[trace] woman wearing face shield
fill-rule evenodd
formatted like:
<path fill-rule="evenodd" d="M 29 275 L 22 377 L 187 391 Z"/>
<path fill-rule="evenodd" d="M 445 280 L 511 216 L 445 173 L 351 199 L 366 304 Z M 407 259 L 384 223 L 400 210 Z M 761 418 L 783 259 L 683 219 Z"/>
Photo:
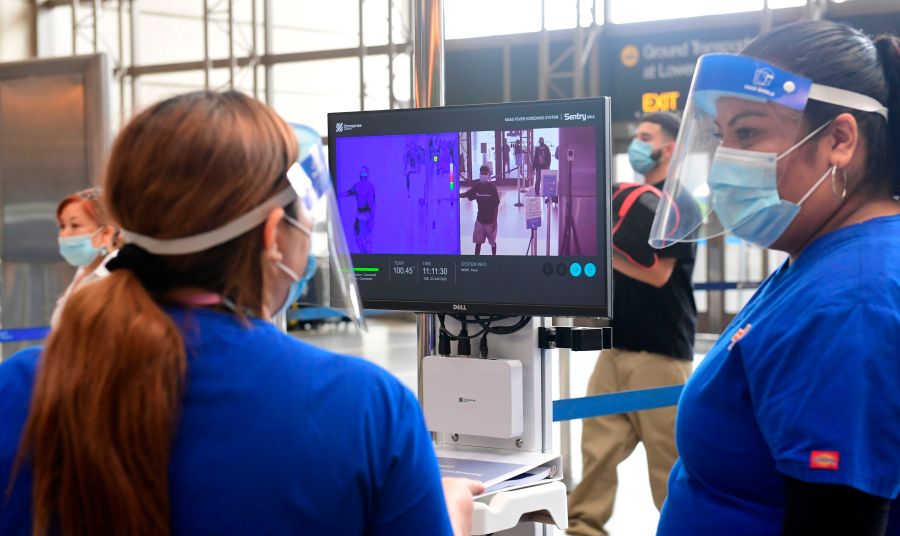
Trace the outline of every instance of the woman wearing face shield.
<path fill-rule="evenodd" d="M 873 40 L 846 25 L 823 21 L 790 24 L 758 37 L 739 55 L 705 55 L 698 64 L 670 174 L 650 238 L 654 246 L 707 238 L 728 231 L 749 242 L 789 253 L 789 260 L 765 281 L 711 350 L 686 385 L 679 404 L 676 435 L 680 458 L 673 469 L 659 527 L 660 535 L 783 534 L 900 535 L 900 389 L 900 351 L 896 348 L 900 324 L 900 83 L 900 38 L 886 35 Z M 703 207 L 702 219 L 685 217 L 688 201 Z"/>
<path fill-rule="evenodd" d="M 335 292 L 348 288 L 355 314 L 360 313 L 353 280 L 339 280 L 347 272 L 345 239 L 338 223 L 325 219 L 322 201 L 333 202 L 331 184 L 307 137 L 299 144 L 294 130 L 264 104 L 237 93 L 198 92 L 164 100 L 141 113 L 122 130 L 110 155 L 104 189 L 105 203 L 127 242 L 109 268 L 112 274 L 72 295 L 45 348 L 22 351 L 0 365 L 0 484 L 5 494 L 0 506 L 0 534 L 13 534 L 452 534 L 451 524 L 430 439 L 415 397 L 388 373 L 364 360 L 337 355 L 304 343 L 275 329 L 268 319 L 295 300 L 322 267 L 337 268 L 331 277 Z M 461 480 L 444 483 L 456 533 L 464 535 L 478 485 Z"/>
<path fill-rule="evenodd" d="M 101 192 L 99 188 L 89 188 L 68 196 L 60 202 L 56 212 L 57 221 L 59 228 L 59 249 L 61 255 L 67 263 L 77 268 L 74 278 L 64 293 L 58 300 L 51 318 L 51 326 L 57 326 L 65 302 L 74 291 L 89 283 L 106 276 L 108 272 L 105 267 L 106 263 L 115 256 L 118 231 L 111 223 L 100 202 Z"/>

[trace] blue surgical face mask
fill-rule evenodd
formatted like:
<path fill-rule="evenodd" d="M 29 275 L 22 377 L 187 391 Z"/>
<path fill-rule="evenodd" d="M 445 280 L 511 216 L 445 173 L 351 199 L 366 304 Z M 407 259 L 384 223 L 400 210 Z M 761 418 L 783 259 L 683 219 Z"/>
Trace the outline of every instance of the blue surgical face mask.
<path fill-rule="evenodd" d="M 292 270 L 282 263 L 278 262 L 274 264 L 292 278 L 292 282 L 287 295 L 286 300 L 278 310 L 278 314 L 286 312 L 290 305 L 296 302 L 304 293 L 309 282 L 315 274 L 317 265 L 317 261 L 315 255 L 309 255 L 306 268 L 303 275 L 299 276 Z"/>
<path fill-rule="evenodd" d="M 652 155 L 654 151 L 653 147 L 648 143 L 635 138 L 630 144 L 627 150 L 629 161 L 633 169 L 640 174 L 645 174 L 651 171 L 657 167 L 659 163 L 658 159 L 654 159 Z"/>
<path fill-rule="evenodd" d="M 762 247 L 768 247 L 778 239 L 797 216 L 802 205 L 829 175 L 833 168 L 829 168 L 822 176 L 796 204 L 780 198 L 777 188 L 777 161 L 792 152 L 828 125 L 830 121 L 815 130 L 799 142 L 780 155 L 773 153 L 753 151 L 723 147 L 718 148 L 713 158 L 708 178 L 712 207 L 723 227 L 742 239 Z"/>
<path fill-rule="evenodd" d="M 315 274 L 317 266 L 317 260 L 315 255 L 310 251 L 308 255 L 306 269 L 301 277 L 294 271 L 279 261 L 274 265 L 288 275 L 292 280 L 285 301 L 278 309 L 276 315 L 286 312 L 290 305 L 296 302 L 304 293 L 309 282 Z M 305 226 L 293 218 L 285 215 L 285 220 L 292 225 L 311 238 L 311 231 Z"/>
<path fill-rule="evenodd" d="M 102 247 L 95 247 L 92 242 L 93 238 L 100 229 L 96 231 L 97 232 L 66 237 L 59 237 L 58 241 L 60 254 L 66 262 L 75 267 L 83 267 L 88 265 L 95 260 L 101 252 Z"/>

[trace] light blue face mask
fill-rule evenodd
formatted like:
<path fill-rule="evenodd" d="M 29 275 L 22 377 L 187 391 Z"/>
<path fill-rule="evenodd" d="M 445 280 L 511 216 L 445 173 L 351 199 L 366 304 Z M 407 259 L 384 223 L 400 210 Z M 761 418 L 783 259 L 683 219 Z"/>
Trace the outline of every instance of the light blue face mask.
<path fill-rule="evenodd" d="M 640 174 L 645 174 L 653 170 L 659 165 L 659 161 L 652 157 L 654 150 L 650 144 L 636 138 L 631 141 L 627 150 L 628 159 L 633 169 Z"/>
<path fill-rule="evenodd" d="M 797 216 L 802 205 L 817 189 L 835 168 L 829 168 L 796 204 L 780 198 L 777 188 L 777 161 L 791 153 L 827 126 L 830 121 L 822 125 L 782 154 L 744 150 L 720 146 L 714 155 L 708 178 L 712 207 L 723 226 L 741 239 L 762 247 L 768 247 L 778 239 Z"/>
<path fill-rule="evenodd" d="M 101 247 L 95 247 L 92 242 L 93 237 L 101 230 L 99 229 L 93 233 L 79 235 L 66 237 L 59 237 L 58 241 L 60 254 L 66 262 L 75 267 L 83 267 L 88 265 L 96 259 L 105 248 Z"/>
<path fill-rule="evenodd" d="M 274 265 L 288 275 L 292 280 L 285 301 L 278 309 L 277 314 L 285 313 L 291 304 L 295 303 L 304 293 L 309 282 L 316 273 L 317 263 L 316 256 L 310 251 L 307 261 L 306 267 L 302 276 L 300 276 L 294 271 L 279 261 Z M 305 234 L 311 237 L 311 231 L 302 224 L 290 216 L 284 215 L 285 220 Z"/>

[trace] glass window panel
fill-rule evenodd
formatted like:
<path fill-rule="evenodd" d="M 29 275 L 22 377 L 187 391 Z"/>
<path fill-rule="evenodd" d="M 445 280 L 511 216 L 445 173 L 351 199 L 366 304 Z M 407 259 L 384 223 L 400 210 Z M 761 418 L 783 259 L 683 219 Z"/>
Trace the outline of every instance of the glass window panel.
<path fill-rule="evenodd" d="M 312 127 L 323 135 L 327 132 L 326 125 L 327 113 L 332 112 L 360 110 L 358 58 L 347 58 L 277 65 L 273 66 L 274 90 L 274 108 L 288 121 L 303 123 Z"/>
<path fill-rule="evenodd" d="M 285 53 L 347 48 L 358 47 L 358 0 L 329 0 L 326 10 L 321 2 L 312 0 L 272 0 L 273 26 L 273 52 L 278 53 Z"/>
<path fill-rule="evenodd" d="M 406 54 L 399 54 L 395 56 L 394 65 L 394 97 L 399 102 L 398 106 L 405 107 L 409 107 L 411 99 L 411 64 L 412 60 L 410 55 Z M 405 102 L 407 106 L 403 106 Z"/>
<path fill-rule="evenodd" d="M 388 109 L 390 104 L 389 99 L 389 83 L 388 60 L 387 54 L 377 56 L 366 56 L 364 63 L 364 75 L 366 96 L 365 101 L 365 108 L 368 110 L 375 110 Z M 396 69 L 402 66 L 395 64 L 394 67 Z"/>
<path fill-rule="evenodd" d="M 545 3 L 545 23 L 548 30 L 569 29 L 575 27 L 577 13 L 579 13 L 579 9 L 578 0 L 553 0 L 555 1 Z M 591 26 L 593 22 L 592 10 L 593 2 L 588 0 L 581 0 L 580 5 L 580 20 L 583 27 Z M 602 1 L 598 6 L 598 23 L 602 23 Z"/>
<path fill-rule="evenodd" d="M 768 4 L 770 8 L 774 9 L 783 8 L 804 6 L 807 4 L 807 0 L 768 0 Z"/>
<path fill-rule="evenodd" d="M 709 15 L 752 11 L 762 9 L 764 0 L 730 0 L 726 2 L 719 0 L 684 0 L 680 2 L 673 2 L 669 0 L 609 0 L 611 4 L 611 22 L 619 23 L 639 22 Z"/>
<path fill-rule="evenodd" d="M 363 6 L 364 20 L 364 44 L 367 46 L 375 46 L 387 44 L 388 38 L 388 0 L 365 0 Z"/>
<path fill-rule="evenodd" d="M 393 39 L 394 43 L 402 43 L 410 40 L 409 33 L 409 2 L 394 0 L 394 8 L 392 20 L 393 26 Z M 447 8 L 445 3 L 445 20 Z"/>
<path fill-rule="evenodd" d="M 252 31 L 252 2 L 235 0 L 233 6 L 234 45 L 234 54 L 238 57 L 249 56 L 252 49 L 253 40 Z M 210 15 L 209 38 L 209 49 L 210 57 L 214 59 L 228 58 L 228 20 L 227 5 L 223 2 Z M 260 9 L 257 14 L 257 40 L 260 55 L 262 52 L 262 35 L 263 31 L 262 18 L 262 12 Z M 217 2 L 209 0 L 212 7 L 216 6 Z M 200 38 L 202 44 L 202 34 Z"/>
<path fill-rule="evenodd" d="M 577 0 L 553 0 L 555 1 L 545 3 L 545 22 L 547 30 L 553 30 L 574 28 L 576 24 L 576 4 Z"/>
<path fill-rule="evenodd" d="M 540 0 L 520 0 L 516 2 L 505 2 L 478 0 L 454 0 L 444 4 L 445 30 L 447 39 L 467 38 L 531 32 L 539 31 L 541 27 L 541 19 L 540 14 L 541 4 Z"/>
<path fill-rule="evenodd" d="M 203 32 L 202 9 L 200 15 L 188 15 L 181 13 L 168 13 L 158 10 L 154 4 L 151 9 L 139 13 L 137 33 L 137 58 L 140 65 L 157 64 L 199 60 L 203 58 Z"/>
<path fill-rule="evenodd" d="M 134 111 L 138 112 L 159 101 L 179 94 L 204 88 L 204 75 L 202 71 L 187 71 L 183 72 L 145 75 L 137 79 L 138 86 L 136 107 Z"/>

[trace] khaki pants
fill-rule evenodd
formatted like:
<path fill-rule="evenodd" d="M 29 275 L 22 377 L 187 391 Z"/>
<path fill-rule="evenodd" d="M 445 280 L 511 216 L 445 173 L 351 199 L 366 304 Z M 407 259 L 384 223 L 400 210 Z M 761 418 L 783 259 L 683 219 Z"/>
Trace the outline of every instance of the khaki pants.
<path fill-rule="evenodd" d="M 584 536 L 607 536 L 604 526 L 612 514 L 617 485 L 617 465 L 631 454 L 639 441 L 643 442 L 647 453 L 650 483 L 655 506 L 660 510 L 666 497 L 669 472 L 678 456 L 674 440 L 675 406 L 651 410 L 584 419 L 582 441 L 583 463 L 583 480 L 569 496 L 569 534 Z M 619 350 L 604 350 L 600 355 L 588 384 L 588 395 L 595 395 L 630 390 L 651 388 L 685 383 L 692 370 L 692 363 L 646 352 L 630 352 Z"/>

